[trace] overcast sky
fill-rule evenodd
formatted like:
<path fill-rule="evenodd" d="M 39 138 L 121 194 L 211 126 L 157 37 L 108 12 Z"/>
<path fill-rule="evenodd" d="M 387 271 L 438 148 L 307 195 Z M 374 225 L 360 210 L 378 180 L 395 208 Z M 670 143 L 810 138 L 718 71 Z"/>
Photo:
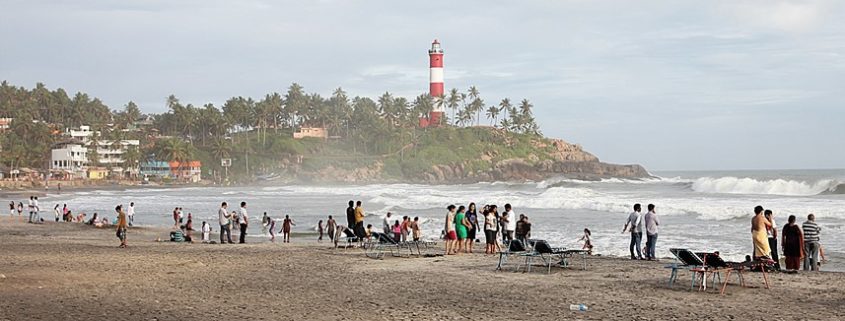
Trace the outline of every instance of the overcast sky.
<path fill-rule="evenodd" d="M 537 117 L 544 134 L 581 144 L 607 162 L 640 163 L 650 170 L 844 168 L 845 160 L 845 1 L 300 1 L 170 1 L 0 1 L 0 78 L 19 86 L 33 87 L 37 81 L 102 98 L 114 110 L 132 99 L 146 112 L 164 112 L 165 97 L 173 93 L 187 104 L 222 103 L 226 98 L 239 95 L 257 97 L 273 91 L 284 92 L 293 81 L 326 96 L 339 85 L 353 95 L 375 96 L 385 91 L 413 97 L 428 90 L 428 49 L 433 38 L 441 39 L 444 50 L 446 88 L 476 85 L 489 105 L 504 97 L 529 99 L 535 104 Z"/>

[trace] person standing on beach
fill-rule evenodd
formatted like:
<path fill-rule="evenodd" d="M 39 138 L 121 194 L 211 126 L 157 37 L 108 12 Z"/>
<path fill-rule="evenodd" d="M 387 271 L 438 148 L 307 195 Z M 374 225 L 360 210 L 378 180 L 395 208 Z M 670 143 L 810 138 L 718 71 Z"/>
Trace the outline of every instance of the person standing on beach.
<path fill-rule="evenodd" d="M 34 196 L 30 196 L 27 207 L 28 215 L 29 213 L 28 223 L 34 223 L 34 200 Z"/>
<path fill-rule="evenodd" d="M 656 244 L 658 237 L 658 232 L 659 220 L 655 208 L 655 204 L 649 204 L 647 208 L 648 208 L 648 213 L 645 214 L 644 221 L 646 229 L 647 242 L 646 245 L 646 258 L 649 260 L 657 260 L 656 255 Z"/>
<path fill-rule="evenodd" d="M 455 230 L 455 224 L 454 224 L 456 213 L 456 205 L 449 205 L 447 208 L 446 221 L 444 230 L 445 232 L 445 245 L 446 255 L 450 255 L 455 253 L 454 246 L 455 248 L 455 242 L 457 239 L 457 234 Z"/>
<path fill-rule="evenodd" d="M 362 201 L 358 200 L 354 212 L 354 217 L 355 221 L 354 230 L 355 235 L 359 238 L 359 244 L 364 242 L 363 241 L 366 236 L 366 232 L 364 226 L 365 211 L 362 206 Z"/>
<path fill-rule="evenodd" d="M 268 217 L 269 221 L 268 228 L 270 236 L 270 240 L 271 242 L 275 242 L 275 234 L 276 236 L 275 225 L 276 223 L 274 219 Z"/>
<path fill-rule="evenodd" d="M 479 224 L 478 217 L 478 212 L 475 203 L 470 203 L 467 209 L 466 215 L 471 225 L 468 230 L 467 238 L 470 240 L 469 245 L 469 252 L 472 253 L 472 247 L 477 238 L 477 233 Z"/>
<path fill-rule="evenodd" d="M 130 202 L 130 204 L 127 210 L 128 222 L 128 226 L 133 226 L 135 213 L 134 204 L 134 202 Z"/>
<path fill-rule="evenodd" d="M 809 214 L 807 220 L 802 225 L 804 240 L 804 270 L 819 271 L 820 233 L 821 229 L 816 223 L 814 214 Z"/>
<path fill-rule="evenodd" d="M 187 221 L 185 225 L 185 241 L 189 243 L 193 243 L 192 238 L 192 234 L 194 230 L 193 231 L 192 215 L 190 212 L 188 215 Z"/>
<path fill-rule="evenodd" d="M 248 219 L 247 206 L 246 202 L 240 202 L 240 212 L 238 216 L 238 221 L 240 229 L 240 234 L 239 243 L 242 244 L 246 243 L 245 238 L 247 233 L 248 225 Z"/>
<path fill-rule="evenodd" d="M 391 230 L 391 225 L 390 221 L 392 214 L 391 212 L 388 212 L 384 218 L 383 221 L 383 230 L 384 234 L 388 234 L 392 233 Z"/>
<path fill-rule="evenodd" d="M 324 233 L 324 229 L 323 220 L 319 220 L 318 225 L 318 233 L 319 231 L 318 243 L 321 243 L 323 239 Z"/>
<path fill-rule="evenodd" d="M 122 205 L 118 205 L 115 209 L 117 213 L 117 218 L 118 218 L 116 234 L 121 242 L 119 248 L 127 248 L 127 224 L 126 215 L 122 209 Z"/>
<path fill-rule="evenodd" d="M 496 227 L 498 224 L 493 210 L 489 208 L 485 210 L 484 214 L 485 222 L 484 220 L 485 243 L 486 243 L 485 254 L 496 254 Z"/>
<path fill-rule="evenodd" d="M 174 221 L 174 226 L 178 226 L 179 224 L 179 212 L 178 214 L 179 208 L 177 207 L 175 207 L 172 214 L 172 217 Z"/>
<path fill-rule="evenodd" d="M 785 257 L 786 271 L 796 271 L 800 269 L 801 262 L 801 258 L 804 257 L 804 239 L 801 227 L 795 224 L 797 218 L 793 215 L 788 216 L 788 223 L 783 227 L 781 235 L 782 239 L 782 253 Z"/>
<path fill-rule="evenodd" d="M 410 228 L 411 220 L 409 216 L 404 216 L 401 225 L 401 241 L 404 242 L 408 242 L 409 240 Z"/>
<path fill-rule="evenodd" d="M 69 213 L 70 212 L 67 206 L 67 204 L 63 204 L 63 210 L 62 208 L 63 217 L 65 222 L 70 222 L 71 220 Z"/>
<path fill-rule="evenodd" d="M 285 215 L 283 222 L 282 230 L 283 234 L 283 242 L 286 243 L 290 243 L 290 239 L 291 227 L 296 225 L 289 217 L 289 215 Z"/>
<path fill-rule="evenodd" d="M 59 222 L 60 218 L 59 204 L 57 204 L 54 206 L 54 210 L 55 222 Z"/>
<path fill-rule="evenodd" d="M 326 225 L 327 227 L 327 232 L 329 237 L 331 241 L 334 241 L 334 235 L 337 228 L 337 224 L 332 215 L 329 215 L 328 218 Z"/>
<path fill-rule="evenodd" d="M 347 227 L 354 230 L 356 213 L 354 205 L 355 205 L 354 201 L 350 200 L 348 204 L 349 205 L 347 209 L 346 210 L 347 223 Z"/>
<path fill-rule="evenodd" d="M 753 245 L 754 245 L 753 259 L 762 258 L 770 258 L 771 252 L 769 245 L 768 238 L 766 234 L 766 230 L 771 227 L 771 223 L 764 217 L 764 210 L 762 206 L 759 205 L 754 208 L 755 215 L 752 219 L 752 229 L 751 227 Z"/>
<path fill-rule="evenodd" d="M 227 239 L 229 244 L 232 244 L 230 219 L 231 217 L 227 209 L 228 206 L 226 202 L 222 202 L 221 207 L 218 211 L 220 230 L 220 244 L 224 244 Z M 224 239 L 224 235 L 226 235 L 226 239 Z"/>
<path fill-rule="evenodd" d="M 638 259 L 642 261 L 643 257 L 641 251 L 641 240 L 642 236 L 641 217 L 641 204 L 634 204 L 634 211 L 629 215 L 622 232 L 630 231 L 631 235 L 631 239 L 629 251 L 630 251 L 630 256 L 632 260 Z M 635 257 L 634 252 L 636 248 L 636 255 Z"/>
<path fill-rule="evenodd" d="M 469 221 L 466 217 L 465 210 L 466 212 L 466 207 L 460 206 L 455 217 L 455 230 L 458 238 L 457 243 L 457 248 L 456 253 L 462 253 L 460 252 L 468 253 L 468 229 L 470 225 Z"/>
<path fill-rule="evenodd" d="M 421 238 L 421 232 L 419 224 L 419 217 L 415 217 L 413 221 L 410 226 L 411 226 L 413 241 L 415 242 L 419 242 Z"/>
<path fill-rule="evenodd" d="M 768 209 L 764 211 L 764 217 L 768 220 L 770 225 L 768 225 L 766 230 L 768 239 L 769 246 L 771 253 L 771 257 L 774 262 L 774 267 L 775 271 L 781 271 L 779 260 L 778 246 L 777 237 L 777 226 L 774 219 L 772 211 Z"/>
<path fill-rule="evenodd" d="M 10 216 L 14 216 L 16 206 L 14 201 L 11 201 L 9 205 L 10 207 Z"/>
<path fill-rule="evenodd" d="M 20 202 L 18 204 L 17 210 L 19 218 L 20 217 L 22 216 L 23 208 L 23 204 L 24 203 Z"/>
<path fill-rule="evenodd" d="M 516 215 L 512 208 L 511 204 L 505 204 L 505 208 L 507 220 L 505 228 L 506 240 L 513 240 L 516 228 L 516 224 L 517 220 Z"/>
<path fill-rule="evenodd" d="M 270 219 L 267 213 L 268 212 L 264 212 L 262 218 L 262 234 L 266 234 L 270 223 Z"/>
<path fill-rule="evenodd" d="M 33 210 L 32 208 L 33 214 L 33 223 L 41 223 L 40 214 L 40 209 L 37 195 L 33 201 Z"/>
<path fill-rule="evenodd" d="M 208 243 L 210 240 L 210 235 L 211 229 L 209 224 L 205 221 L 204 222 L 203 220 L 201 229 L 202 233 L 202 243 Z"/>

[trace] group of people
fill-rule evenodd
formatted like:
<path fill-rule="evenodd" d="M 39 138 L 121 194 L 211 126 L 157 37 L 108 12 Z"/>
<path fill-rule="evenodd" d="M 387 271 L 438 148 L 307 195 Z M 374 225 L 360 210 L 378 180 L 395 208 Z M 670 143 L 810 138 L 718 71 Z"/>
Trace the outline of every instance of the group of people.
<path fill-rule="evenodd" d="M 530 237 L 532 224 L 525 214 L 520 214 L 518 219 L 510 203 L 504 205 L 504 211 L 500 214 L 497 205 L 485 205 L 479 213 L 474 202 L 466 206 L 448 205 L 443 236 L 445 243 L 445 255 L 450 255 L 462 253 L 473 253 L 473 245 L 476 240 L 482 226 L 479 221 L 479 214 L 484 220 L 483 226 L 486 246 L 484 254 L 493 254 L 501 250 L 500 239 L 505 243 L 515 239 L 524 242 Z"/>
<path fill-rule="evenodd" d="M 102 216 L 95 212 L 92 217 L 89 218 L 86 213 L 80 213 L 75 216 L 66 203 L 61 205 L 55 204 L 53 212 L 55 222 L 72 222 L 83 223 L 94 226 L 99 227 L 107 226 L 111 224 L 117 224 L 117 218 L 113 221 L 109 221 L 106 217 Z M 41 209 L 39 204 L 39 200 L 37 196 L 30 196 L 26 205 L 22 202 L 9 201 L 10 216 L 16 216 L 21 217 L 25 210 L 28 214 L 27 223 L 40 224 L 45 221 L 41 214 Z M 134 201 L 129 206 L 127 212 L 128 225 L 131 226 L 134 221 L 135 212 L 134 207 Z"/>
<path fill-rule="evenodd" d="M 658 230 L 660 223 L 656 211 L 656 207 L 653 203 L 647 206 L 648 211 L 644 216 L 641 212 L 642 208 L 641 204 L 635 204 L 624 225 L 622 233 L 629 232 L 631 236 L 630 247 L 629 245 L 630 257 L 633 260 L 659 260 L 656 256 L 656 246 L 658 235 Z M 646 248 L 642 249 L 642 238 L 644 229 L 646 234 Z M 589 230 L 585 230 L 585 237 L 589 242 Z"/>
<path fill-rule="evenodd" d="M 799 226 L 796 222 L 796 215 L 790 215 L 780 234 L 781 238 L 781 253 L 785 258 L 785 271 L 790 272 L 798 271 L 803 258 L 803 270 L 818 271 L 821 263 L 824 259 L 824 255 L 820 242 L 821 229 L 815 221 L 815 214 L 809 214 L 806 221 Z M 778 247 L 778 230 L 774 217 L 773 212 L 758 205 L 754 209 L 751 227 L 754 259 L 771 259 L 774 263 L 775 270 L 780 270 Z"/>

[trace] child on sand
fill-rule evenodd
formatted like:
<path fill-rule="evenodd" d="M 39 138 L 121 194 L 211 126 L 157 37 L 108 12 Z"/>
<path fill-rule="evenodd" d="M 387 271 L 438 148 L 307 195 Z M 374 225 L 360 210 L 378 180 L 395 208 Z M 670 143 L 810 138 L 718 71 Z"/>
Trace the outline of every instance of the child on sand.
<path fill-rule="evenodd" d="M 296 225 L 289 217 L 289 215 L 285 215 L 285 219 L 283 221 L 283 225 L 282 229 L 283 235 L 283 242 L 286 243 L 290 243 L 290 237 L 291 227 Z"/>
<path fill-rule="evenodd" d="M 581 249 L 585 249 L 587 250 L 589 255 L 592 255 L 592 252 L 593 246 L 591 242 L 591 233 L 589 229 L 585 227 L 584 231 L 584 235 L 578 240 L 585 242 Z"/>
<path fill-rule="evenodd" d="M 209 242 L 211 229 L 209 224 L 205 221 L 204 222 L 203 220 L 201 229 L 202 233 L 202 243 L 207 243 Z"/>
<path fill-rule="evenodd" d="M 274 219 L 268 217 L 269 222 L 268 225 L 269 232 L 271 237 L 270 240 L 271 242 L 275 242 L 275 233 L 276 235 L 275 226 L 275 220 L 272 220 Z"/>
<path fill-rule="evenodd" d="M 372 237 L 373 232 L 373 228 L 372 224 L 368 224 L 365 233 L 366 231 L 366 239 L 370 240 Z"/>

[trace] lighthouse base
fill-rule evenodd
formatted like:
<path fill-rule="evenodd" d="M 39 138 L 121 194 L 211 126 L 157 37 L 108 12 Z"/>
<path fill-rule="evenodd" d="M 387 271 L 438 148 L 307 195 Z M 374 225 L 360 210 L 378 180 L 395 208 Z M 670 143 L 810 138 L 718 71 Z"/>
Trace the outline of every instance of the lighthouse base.
<path fill-rule="evenodd" d="M 441 123 L 445 121 L 444 112 L 434 111 L 429 114 L 429 117 L 421 117 L 419 120 L 419 127 L 422 128 L 434 127 L 438 127 L 442 125 Z"/>

